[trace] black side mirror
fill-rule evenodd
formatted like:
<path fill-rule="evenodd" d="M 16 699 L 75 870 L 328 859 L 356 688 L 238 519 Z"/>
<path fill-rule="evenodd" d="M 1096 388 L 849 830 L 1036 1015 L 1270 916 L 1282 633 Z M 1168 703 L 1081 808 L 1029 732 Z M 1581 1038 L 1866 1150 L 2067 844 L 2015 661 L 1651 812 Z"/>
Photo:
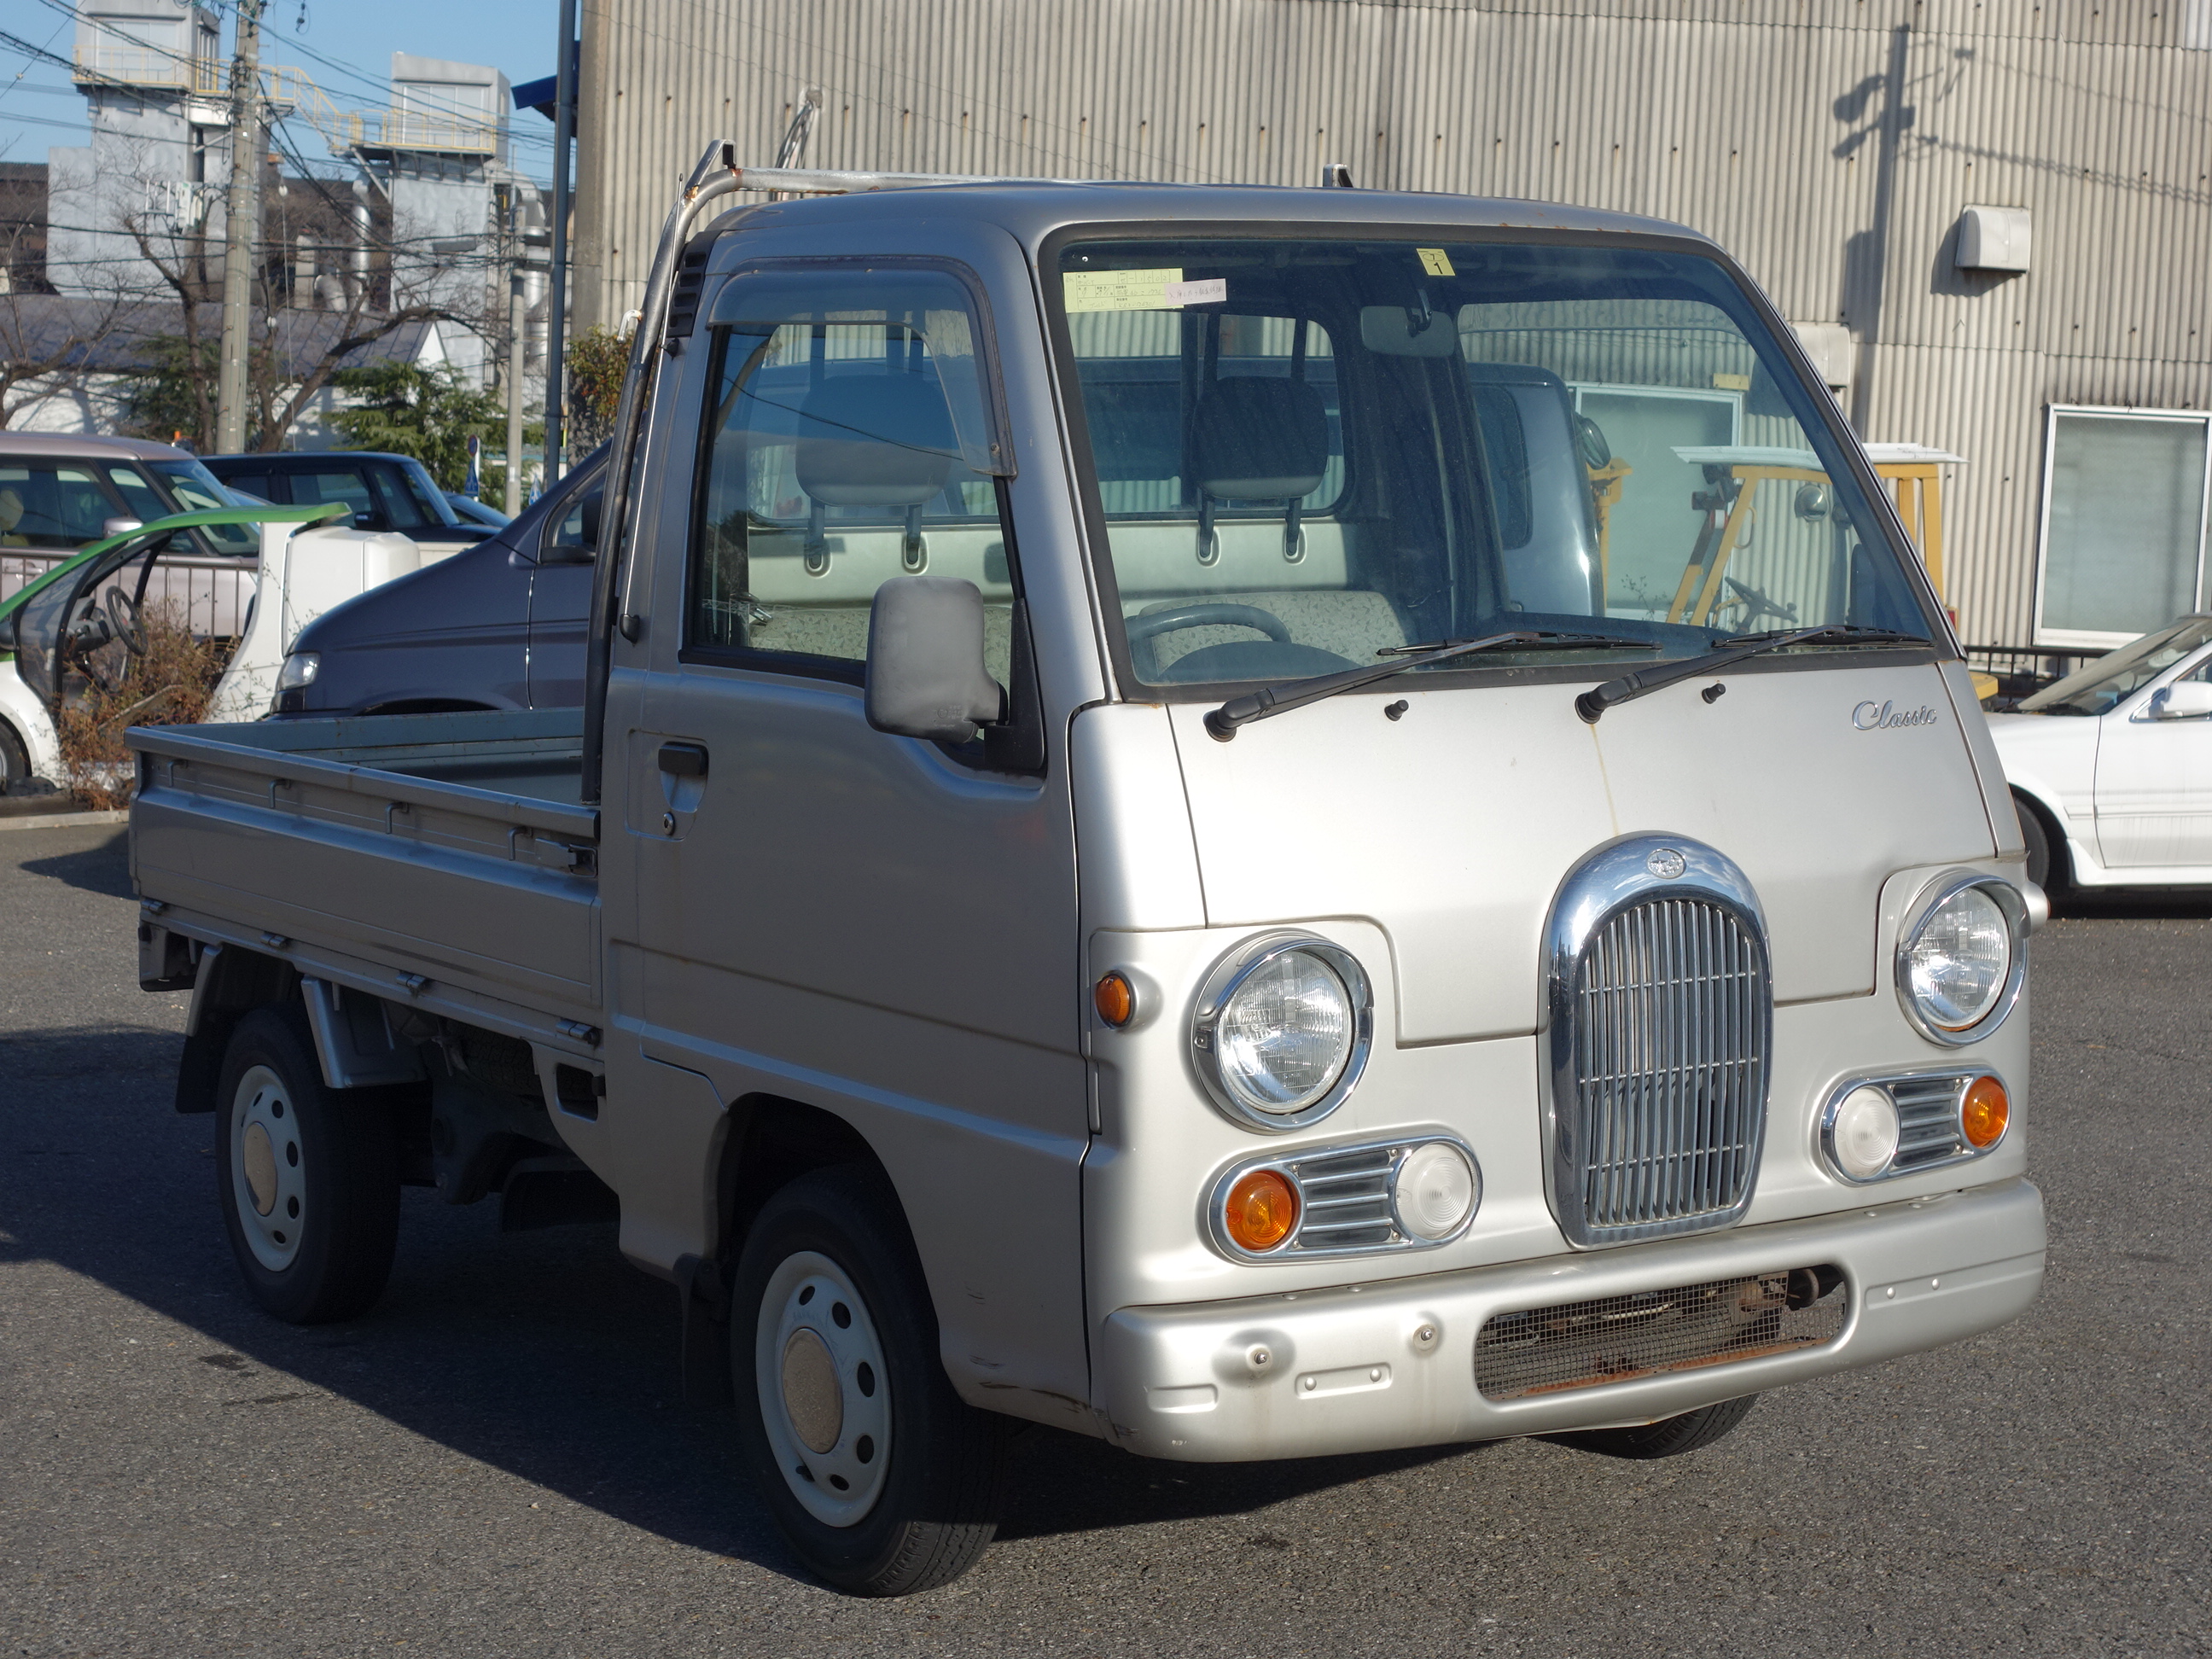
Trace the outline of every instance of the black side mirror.
<path fill-rule="evenodd" d="M 878 731 L 941 743 L 961 744 L 973 739 L 979 726 L 994 726 L 1005 718 L 1006 694 L 984 667 L 984 612 L 980 589 L 965 580 L 918 576 L 890 579 L 878 587 L 872 601 L 867 656 L 865 708 L 869 723 Z"/>

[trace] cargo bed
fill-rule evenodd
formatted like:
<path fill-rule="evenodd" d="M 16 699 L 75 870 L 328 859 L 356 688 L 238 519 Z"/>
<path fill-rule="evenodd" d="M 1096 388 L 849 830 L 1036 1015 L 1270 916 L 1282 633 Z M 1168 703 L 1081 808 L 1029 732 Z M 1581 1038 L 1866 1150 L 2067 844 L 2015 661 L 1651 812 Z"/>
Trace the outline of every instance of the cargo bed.
<path fill-rule="evenodd" d="M 139 767 L 139 793 L 132 809 L 132 872 L 147 908 L 173 930 L 279 957 L 309 975 L 558 1046 L 595 1042 L 601 1018 L 597 864 L 599 810 L 579 804 L 580 710 L 398 715 L 133 729 L 127 735 Z"/>

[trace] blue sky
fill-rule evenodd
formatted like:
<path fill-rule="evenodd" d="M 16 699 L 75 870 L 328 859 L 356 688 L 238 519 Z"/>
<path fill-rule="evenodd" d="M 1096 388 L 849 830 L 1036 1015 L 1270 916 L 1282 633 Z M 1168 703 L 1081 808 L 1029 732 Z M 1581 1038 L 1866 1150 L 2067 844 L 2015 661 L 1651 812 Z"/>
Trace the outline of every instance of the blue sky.
<path fill-rule="evenodd" d="M 554 71 L 556 0 L 269 0 L 263 27 L 263 59 L 301 68 L 343 108 L 376 109 L 386 104 L 390 55 L 395 51 L 495 66 L 516 82 L 529 82 Z M 85 143 L 82 103 L 66 70 L 47 62 L 27 62 L 25 52 L 0 43 L 0 161 L 44 162 L 47 147 Z M 65 0 L 9 0 L 0 9 L 0 29 L 68 59 L 76 32 Z M 551 126 L 534 112 L 517 112 L 512 125 L 515 163 L 544 180 L 550 178 Z M 294 147 L 320 169 L 328 150 L 312 131 L 295 122 L 290 129 Z M 230 50 L 230 29 L 226 17 L 223 48 Z"/>

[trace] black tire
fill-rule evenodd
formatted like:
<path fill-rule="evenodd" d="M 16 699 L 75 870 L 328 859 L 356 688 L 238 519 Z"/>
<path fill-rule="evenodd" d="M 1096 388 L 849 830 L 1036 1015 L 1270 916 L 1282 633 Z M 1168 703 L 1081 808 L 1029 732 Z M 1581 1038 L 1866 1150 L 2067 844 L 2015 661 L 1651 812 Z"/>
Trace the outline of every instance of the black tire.
<path fill-rule="evenodd" d="M 0 720 L 0 793 L 5 793 L 9 787 L 29 777 L 31 774 L 27 747 L 9 723 Z"/>
<path fill-rule="evenodd" d="M 227 1235 L 250 1292 L 264 1310 L 291 1323 L 316 1323 L 351 1318 L 367 1310 L 382 1294 L 394 1255 L 398 1218 L 399 1182 L 389 1091 L 333 1091 L 325 1086 L 303 1013 L 294 1006 L 254 1010 L 238 1022 L 227 1048 L 216 1101 L 216 1182 Z"/>
<path fill-rule="evenodd" d="M 1758 1396 L 1753 1395 L 1714 1404 L 1651 1424 L 1635 1427 L 1590 1431 L 1546 1437 L 1560 1444 L 1604 1455 L 1634 1461 L 1648 1461 L 1682 1455 L 1701 1449 L 1730 1433 L 1749 1413 Z"/>
<path fill-rule="evenodd" d="M 2013 799 L 2027 854 L 2027 878 L 2051 897 L 2065 890 L 2069 884 L 2066 857 L 2062 842 L 2039 807 L 2025 797 L 2014 792 Z"/>
<path fill-rule="evenodd" d="M 856 1595 L 898 1596 L 934 1588 L 961 1576 L 983 1554 L 996 1530 L 1005 1468 L 1005 1419 L 967 1406 L 953 1390 L 939 1355 L 939 1328 L 921 1267 L 894 1194 L 875 1171 L 846 1165 L 800 1176 L 768 1200 L 748 1233 L 735 1275 L 731 1317 L 733 1391 L 742 1449 L 763 1500 L 805 1566 L 833 1586 Z M 816 1395 L 793 1393 L 794 1352 L 820 1389 Z M 820 1517 L 808 1504 L 848 1506 L 836 1523 Z M 817 1451 L 799 1443 L 802 1421 L 821 1439 Z M 834 1376 L 834 1421 L 805 1406 L 825 1407 Z M 763 1390 L 762 1365 L 771 1364 L 777 1379 Z M 862 1304 L 848 1310 L 841 1279 Z M 868 1427 L 884 1436 L 877 1461 Z M 862 1484 L 848 1487 L 841 1467 Z"/>

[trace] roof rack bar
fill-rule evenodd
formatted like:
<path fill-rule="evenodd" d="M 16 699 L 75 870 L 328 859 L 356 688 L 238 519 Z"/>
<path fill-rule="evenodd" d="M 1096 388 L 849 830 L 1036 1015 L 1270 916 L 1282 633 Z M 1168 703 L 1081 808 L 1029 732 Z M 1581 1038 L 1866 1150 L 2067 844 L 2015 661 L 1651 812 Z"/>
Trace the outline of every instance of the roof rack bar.
<path fill-rule="evenodd" d="M 954 185 L 1005 184 L 1086 185 L 1116 181 L 1023 176 L 848 171 L 777 167 L 734 167 L 739 190 L 813 194 L 836 194 Z"/>

